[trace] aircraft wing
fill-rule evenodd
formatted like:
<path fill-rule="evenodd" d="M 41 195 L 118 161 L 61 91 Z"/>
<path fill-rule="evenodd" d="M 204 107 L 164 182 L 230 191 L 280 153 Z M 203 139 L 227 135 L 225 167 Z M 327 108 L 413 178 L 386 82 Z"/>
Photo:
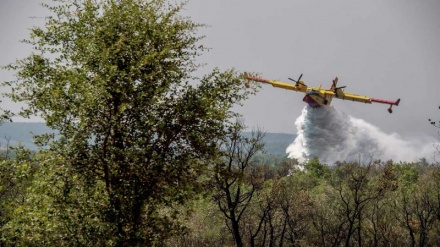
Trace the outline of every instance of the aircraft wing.
<path fill-rule="evenodd" d="M 400 102 L 400 99 L 393 101 L 380 99 L 367 97 L 368 96 L 364 96 L 348 93 L 336 93 L 335 91 L 334 96 L 334 97 L 345 100 L 349 100 L 364 103 L 376 103 L 389 104 L 390 106 L 388 109 L 389 112 L 392 113 L 392 106 L 394 105 L 398 106 Z"/>
<path fill-rule="evenodd" d="M 372 103 L 371 99 L 369 97 L 365 96 L 358 95 L 349 93 L 344 93 L 340 92 L 342 93 L 334 93 L 335 96 L 333 97 L 338 98 L 344 100 L 348 100 L 357 102 L 366 103 Z"/>
<path fill-rule="evenodd" d="M 307 86 L 301 81 L 298 83 L 296 84 L 298 85 L 283 82 L 274 80 L 270 80 L 257 77 L 253 77 L 246 74 L 245 75 L 245 79 L 247 80 L 246 85 L 250 85 L 248 81 L 255 81 L 269 84 L 273 86 L 274 87 L 282 88 L 284 89 L 298 91 L 304 92 L 307 90 Z"/>
<path fill-rule="evenodd" d="M 340 93 L 340 95 L 339 95 L 335 93 L 335 97 L 340 99 L 354 101 L 364 103 L 380 103 L 392 105 L 396 105 L 396 106 L 400 103 L 400 99 L 399 99 L 396 101 L 384 100 L 382 99 L 372 98 L 365 96 L 358 95 L 349 93 Z"/>

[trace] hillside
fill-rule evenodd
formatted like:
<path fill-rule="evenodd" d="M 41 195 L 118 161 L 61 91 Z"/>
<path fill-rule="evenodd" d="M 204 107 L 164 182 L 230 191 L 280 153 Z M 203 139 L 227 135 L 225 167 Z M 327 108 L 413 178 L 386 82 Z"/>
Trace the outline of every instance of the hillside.
<path fill-rule="evenodd" d="M 10 146 L 15 146 L 20 143 L 26 148 L 33 150 L 37 149 L 37 147 L 34 143 L 32 138 L 34 135 L 38 135 L 53 132 L 43 123 L 39 123 L 33 122 L 29 123 L 25 122 L 15 122 L 13 123 L 7 122 L 0 125 L 0 145 L 4 147 L 7 143 L 8 138 Z"/>
<path fill-rule="evenodd" d="M 25 147 L 33 150 L 37 150 L 37 146 L 33 143 L 32 136 L 47 133 L 52 132 L 44 123 L 26 122 L 17 122 L 11 123 L 7 122 L 0 126 L 0 146 L 5 146 L 10 137 L 9 146 L 15 146 L 21 143 Z M 284 155 L 286 154 L 286 149 L 290 143 L 292 143 L 296 136 L 292 134 L 278 133 L 266 133 L 264 141 L 267 152 L 271 154 Z M 245 134 L 250 135 L 250 132 Z"/>
<path fill-rule="evenodd" d="M 294 140 L 296 136 L 296 135 L 292 134 L 280 133 L 266 133 L 264 140 L 265 144 L 265 148 L 268 153 L 273 154 L 282 155 L 286 155 L 286 149 Z"/>

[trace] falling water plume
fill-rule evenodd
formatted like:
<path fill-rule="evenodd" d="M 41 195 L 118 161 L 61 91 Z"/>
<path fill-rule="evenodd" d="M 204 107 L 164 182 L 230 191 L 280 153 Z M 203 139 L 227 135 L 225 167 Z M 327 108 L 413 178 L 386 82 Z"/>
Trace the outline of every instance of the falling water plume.
<path fill-rule="evenodd" d="M 302 115 L 298 117 L 295 123 L 297 130 L 297 136 L 293 143 L 289 145 L 286 151 L 289 158 L 294 158 L 301 162 L 305 162 L 316 156 L 322 162 L 331 165 L 338 161 L 358 161 L 387 160 L 391 159 L 396 162 L 403 161 L 413 162 L 425 157 L 429 161 L 435 153 L 433 146 L 434 140 L 405 140 L 396 133 L 389 134 L 385 133 L 378 128 L 363 120 L 349 116 L 333 107 L 325 107 L 314 109 L 307 105 L 302 111 Z"/>

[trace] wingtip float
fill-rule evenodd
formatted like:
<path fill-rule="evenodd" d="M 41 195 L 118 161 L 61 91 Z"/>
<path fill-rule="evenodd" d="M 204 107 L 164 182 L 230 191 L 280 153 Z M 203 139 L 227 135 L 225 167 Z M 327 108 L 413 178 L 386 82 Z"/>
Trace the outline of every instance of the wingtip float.
<path fill-rule="evenodd" d="M 348 100 L 356 102 L 367 103 L 379 103 L 386 104 L 390 105 L 387 112 L 391 113 L 393 112 L 392 107 L 393 105 L 398 106 L 400 102 L 400 99 L 393 101 L 374 98 L 344 92 L 344 88 L 347 86 L 337 86 L 338 79 L 337 77 L 334 79 L 330 89 L 324 89 L 320 87 L 310 87 L 306 85 L 302 80 L 301 82 L 302 73 L 297 80 L 289 78 L 288 79 L 296 83 L 295 84 L 287 83 L 279 81 L 266 79 L 258 77 L 251 76 L 247 73 L 244 73 L 245 85 L 246 87 L 250 87 L 250 81 L 254 81 L 269 84 L 275 87 L 301 92 L 305 93 L 303 100 L 313 108 L 316 108 L 324 106 L 329 106 L 333 98 L 336 98 L 344 100 Z"/>

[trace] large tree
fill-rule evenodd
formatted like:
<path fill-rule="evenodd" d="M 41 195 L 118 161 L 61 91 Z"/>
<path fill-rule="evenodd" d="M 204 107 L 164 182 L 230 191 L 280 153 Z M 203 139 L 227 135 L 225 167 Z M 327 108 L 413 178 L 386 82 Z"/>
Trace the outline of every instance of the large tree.
<path fill-rule="evenodd" d="M 95 186 L 102 183 L 107 198 L 101 211 L 101 220 L 110 226 L 108 230 L 114 238 L 110 243 L 117 245 L 152 245 L 157 240 L 164 239 L 179 229 L 174 205 L 184 203 L 197 188 L 197 178 L 204 169 L 204 161 L 216 152 L 217 145 L 225 136 L 227 127 L 234 116 L 231 107 L 246 98 L 247 93 L 241 89 L 240 75 L 233 71 L 220 72 L 216 70 L 198 80 L 191 75 L 199 67 L 195 59 L 204 49 L 196 32 L 201 26 L 180 15 L 183 4 L 171 4 L 164 0 L 55 0 L 55 5 L 44 5 L 54 14 L 46 20 L 45 28 L 33 27 L 31 37 L 24 42 L 32 45 L 34 50 L 30 56 L 8 67 L 17 71 L 17 80 L 4 83 L 13 89 L 9 95 L 13 100 L 26 103 L 26 107 L 19 113 L 24 116 L 40 115 L 48 126 L 58 131 L 58 138 L 52 141 L 50 152 L 63 160 L 56 166 L 68 166 L 85 181 L 84 186 Z"/>

